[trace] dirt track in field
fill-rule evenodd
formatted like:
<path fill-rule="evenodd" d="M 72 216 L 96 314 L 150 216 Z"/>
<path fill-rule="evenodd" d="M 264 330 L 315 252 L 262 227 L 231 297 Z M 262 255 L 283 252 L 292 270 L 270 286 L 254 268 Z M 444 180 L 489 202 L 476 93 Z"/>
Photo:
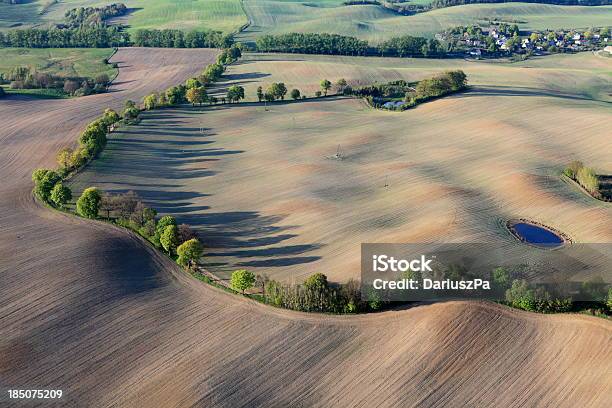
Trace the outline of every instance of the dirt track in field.
<path fill-rule="evenodd" d="M 0 406 L 20 406 L 4 400 L 7 388 L 63 388 L 65 397 L 58 406 L 164 406 L 265 406 L 270 407 L 293 406 L 610 406 L 611 327 L 608 321 L 580 316 L 543 316 L 514 311 L 487 303 L 450 302 L 373 315 L 350 317 L 307 315 L 269 308 L 213 289 L 184 275 L 177 267 L 122 230 L 101 223 L 89 222 L 53 212 L 36 204 L 30 194 L 32 168 L 53 165 L 55 152 L 76 139 L 80 129 L 106 106 L 119 107 L 127 97 L 137 100 L 152 90 L 162 89 L 199 71 L 214 55 L 202 50 L 122 50 L 112 59 L 121 63 L 115 93 L 70 100 L 49 101 L 11 98 L 0 103 L 0 178 L 0 392 Z"/>

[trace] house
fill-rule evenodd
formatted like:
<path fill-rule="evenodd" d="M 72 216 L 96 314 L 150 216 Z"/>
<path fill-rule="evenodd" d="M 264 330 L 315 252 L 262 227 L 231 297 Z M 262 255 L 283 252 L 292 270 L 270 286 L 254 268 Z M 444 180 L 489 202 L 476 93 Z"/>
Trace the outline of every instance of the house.
<path fill-rule="evenodd" d="M 476 48 L 469 51 L 469 54 L 474 57 L 479 57 L 483 54 L 482 53 L 481 49 Z"/>
<path fill-rule="evenodd" d="M 581 39 L 581 35 L 578 33 L 577 33 L 571 38 L 574 40 L 579 40 Z"/>

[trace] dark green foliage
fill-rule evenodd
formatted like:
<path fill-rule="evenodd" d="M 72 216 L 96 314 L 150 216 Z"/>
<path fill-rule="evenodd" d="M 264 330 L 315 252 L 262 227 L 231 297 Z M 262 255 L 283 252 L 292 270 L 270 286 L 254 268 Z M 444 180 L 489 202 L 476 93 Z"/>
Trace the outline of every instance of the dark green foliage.
<path fill-rule="evenodd" d="M 297 89 L 292 89 L 290 93 L 291 98 L 295 100 L 300 99 L 301 94 L 299 90 Z"/>
<path fill-rule="evenodd" d="M 71 77 L 67 78 L 45 73 L 37 72 L 34 68 L 28 67 L 18 67 L 13 68 L 2 76 L 5 81 L 10 82 L 11 89 L 53 89 L 62 90 L 66 93 L 72 95 L 88 95 L 94 93 L 105 92 L 108 80 L 108 76 L 104 75 L 106 78 L 106 83 L 97 83 L 95 79 L 80 77 Z"/>
<path fill-rule="evenodd" d="M 184 48 L 226 48 L 232 45 L 233 41 L 232 37 L 217 31 L 191 31 L 186 33 L 180 30 L 172 29 L 157 30 L 155 29 L 138 29 L 132 37 L 133 46 L 147 47 Z"/>
<path fill-rule="evenodd" d="M 366 55 L 369 47 L 367 42 L 356 38 L 332 34 L 298 33 L 287 33 L 289 34 L 269 35 L 263 35 L 256 40 L 257 50 L 263 52 L 281 52 L 294 53 L 317 54 L 344 55 Z"/>
<path fill-rule="evenodd" d="M 95 157 L 105 146 L 107 141 L 106 134 L 108 131 L 108 126 L 104 119 L 100 118 L 89 124 L 80 136 L 79 141 L 84 156 L 88 159 Z"/>
<path fill-rule="evenodd" d="M 116 27 L 80 27 L 61 29 L 56 28 L 44 29 L 21 29 L 11 30 L 4 33 L 0 33 L 0 47 L 50 48 L 64 48 L 68 47 L 85 48 L 99 48 L 129 46 L 129 34 Z"/>
<path fill-rule="evenodd" d="M 6 95 L 6 91 L 5 93 L 4 88 L 0 87 L 0 98 L 2 98 Z"/>
<path fill-rule="evenodd" d="M 227 92 L 227 99 L 230 103 L 239 101 L 245 97 L 244 88 L 240 86 L 234 85 L 230 87 L 229 88 Z"/>
<path fill-rule="evenodd" d="M 77 201 L 77 212 L 82 216 L 88 218 L 97 218 L 99 212 L 102 196 L 99 190 L 93 186 L 89 188 L 85 189 L 80 197 Z"/>
<path fill-rule="evenodd" d="M 280 82 L 282 83 L 272 83 L 268 88 L 265 95 L 264 96 L 267 100 L 271 99 L 272 101 L 278 99 L 279 99 L 283 100 L 287 92 L 287 89 L 284 83 Z"/>

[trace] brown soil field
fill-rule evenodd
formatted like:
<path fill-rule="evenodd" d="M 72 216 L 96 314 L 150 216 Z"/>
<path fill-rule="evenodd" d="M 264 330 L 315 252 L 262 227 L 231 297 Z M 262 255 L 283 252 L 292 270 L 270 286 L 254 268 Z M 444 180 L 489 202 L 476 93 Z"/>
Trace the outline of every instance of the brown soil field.
<path fill-rule="evenodd" d="M 581 316 L 540 316 L 481 302 L 449 302 L 363 316 L 308 315 L 270 308 L 217 290 L 191 278 L 136 237 L 119 228 L 58 213 L 36 204 L 30 193 L 32 168 L 53 165 L 56 151 L 75 140 L 82 127 L 106 106 L 117 107 L 127 98 L 138 99 L 152 90 L 161 89 L 193 74 L 213 58 L 214 52 L 199 50 L 121 50 L 112 59 L 120 62 L 120 74 L 112 93 L 70 100 L 36 100 L 12 97 L 0 103 L 0 178 L 0 382 L 2 406 L 136 407 L 339 406 L 495 406 L 610 407 L 611 325 L 605 320 Z M 36 388 L 63 389 L 63 401 L 19 403 L 6 400 L 6 388 Z M 352 105 L 330 101 L 329 109 L 348 109 Z M 249 119 L 249 106 L 237 109 Z M 512 182 L 529 186 L 523 176 Z M 584 160 L 595 161 L 597 154 Z"/>
<path fill-rule="evenodd" d="M 244 268 L 281 280 L 301 282 L 314 272 L 322 272 L 335 282 L 359 277 L 361 242 L 416 243 L 488 243 L 515 253 L 525 247 L 505 229 L 507 219 L 528 218 L 565 233 L 574 243 L 612 243 L 612 206 L 582 197 L 558 177 L 566 164 L 578 158 L 605 173 L 612 170 L 609 130 L 610 102 L 587 99 L 582 92 L 607 78 L 599 69 L 600 57 L 579 55 L 562 58 L 556 70 L 545 60 L 531 62 L 533 68 L 525 70 L 522 65 L 460 62 L 475 85 L 472 91 L 435 101 L 401 113 L 373 110 L 357 99 L 331 98 L 271 105 L 266 112 L 261 104 L 246 104 L 198 110 L 192 108 L 164 110 L 144 114 L 140 125 L 115 134 L 101 158 L 74 180 L 73 189 L 79 192 L 91 185 L 115 192 L 134 190 L 155 208 L 197 228 L 206 247 L 205 266 L 221 278 L 228 278 L 233 270 Z M 230 69 L 228 77 L 241 84 L 248 77 L 252 96 L 259 82 L 290 81 L 295 78 L 317 84 L 323 67 L 338 66 L 337 73 L 345 68 L 352 81 L 362 81 L 358 58 L 354 67 L 348 59 L 288 56 L 299 61 L 302 75 L 280 65 L 264 56 L 261 62 L 244 62 Z M 411 69 L 409 75 L 431 75 L 432 60 L 406 62 L 390 59 L 387 65 L 404 64 Z M 582 75 L 583 87 L 563 92 L 548 87 L 556 78 L 562 85 L 568 76 Z M 611 277 L 608 265 L 603 269 L 591 268 L 589 276 Z M 332 159 L 340 144 L 344 156 L 341 161 Z M 369 64 L 367 78 L 376 74 L 375 64 Z M 425 73 L 416 71 L 417 64 L 425 68 Z"/>

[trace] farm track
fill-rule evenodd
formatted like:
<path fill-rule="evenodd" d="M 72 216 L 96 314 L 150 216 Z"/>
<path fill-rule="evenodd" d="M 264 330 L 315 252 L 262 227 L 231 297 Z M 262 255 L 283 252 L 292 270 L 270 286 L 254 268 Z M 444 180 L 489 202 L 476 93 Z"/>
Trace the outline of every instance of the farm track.
<path fill-rule="evenodd" d="M 611 405 L 609 369 L 612 358 L 612 326 L 604 320 L 579 316 L 542 316 L 515 311 L 487 303 L 450 302 L 355 317 L 308 315 L 270 308 L 214 289 L 184 275 L 176 266 L 126 231 L 102 223 L 86 221 L 45 209 L 32 199 L 30 176 L 33 167 L 52 166 L 57 150 L 75 141 L 80 130 L 106 106 L 119 108 L 127 98 L 138 100 L 144 95 L 187 78 L 213 59 L 215 52 L 198 50 L 121 49 L 113 58 L 121 67 L 112 93 L 70 100 L 36 100 L 14 97 L 0 103 L 0 178 L 0 345 L 0 406 L 10 406 L 5 399 L 6 388 L 63 388 L 65 397 L 58 406 L 136 406 L 140 407 L 209 406 L 507 406 L 602 407 Z"/>

